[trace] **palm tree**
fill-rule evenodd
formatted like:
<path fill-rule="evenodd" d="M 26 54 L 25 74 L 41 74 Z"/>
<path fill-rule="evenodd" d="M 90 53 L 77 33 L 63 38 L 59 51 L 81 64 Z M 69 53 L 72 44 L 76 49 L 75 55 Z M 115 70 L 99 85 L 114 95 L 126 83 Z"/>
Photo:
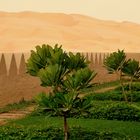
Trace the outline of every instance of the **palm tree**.
<path fill-rule="evenodd" d="M 63 46 L 60 46 L 58 47 L 57 43 L 54 47 L 54 48 L 49 45 L 42 44 L 44 45 L 40 46 L 36 46 L 36 51 L 31 50 L 31 55 L 29 59 L 28 59 L 26 64 L 27 68 L 27 73 L 28 73 L 33 76 L 37 76 L 38 78 L 38 73 L 41 69 L 45 69 L 47 66 L 56 64 L 64 66 L 66 66 L 66 64 L 68 61 L 68 57 L 66 53 L 60 48 Z"/>
<path fill-rule="evenodd" d="M 70 52 L 71 53 L 66 53 L 62 50 L 61 46 L 55 45 L 53 49 L 50 45 L 42 45 L 42 47 L 38 46 L 36 48 L 36 52 L 32 51 L 27 63 L 27 72 L 31 75 L 39 77 L 41 81 L 41 86 L 47 87 L 51 87 L 52 91 L 51 91 L 49 96 L 48 96 L 44 94 L 39 95 L 36 100 L 37 100 L 38 104 L 42 107 L 48 112 L 54 113 L 60 116 L 63 116 L 64 120 L 64 139 L 67 140 L 68 138 L 68 129 L 67 118 L 69 114 L 80 113 L 87 111 L 87 109 L 91 107 L 92 103 L 90 99 L 84 99 L 79 97 L 79 95 L 82 89 L 88 88 L 92 86 L 93 84 L 91 83 L 92 79 L 96 76 L 96 73 L 88 68 L 88 65 L 84 56 L 80 55 L 80 53 L 74 54 Z"/>
<path fill-rule="evenodd" d="M 88 111 L 89 108 L 92 107 L 92 103 L 91 100 L 87 99 L 79 98 L 80 91 L 83 89 L 91 87 L 90 81 L 97 75 L 90 70 L 91 69 L 85 68 L 78 70 L 72 74 L 66 76 L 64 81 L 62 82 L 64 83 L 60 83 L 60 76 L 56 76 L 56 74 L 61 75 L 59 74 L 61 70 L 62 69 L 55 69 L 55 71 L 53 67 L 52 68 L 48 73 L 48 69 L 41 70 L 39 75 L 44 86 L 45 85 L 52 85 L 55 87 L 61 84 L 61 87 L 59 86 L 59 90 L 55 91 L 55 95 L 54 93 L 53 97 L 51 93 L 48 97 L 46 94 L 42 94 L 37 97 L 37 101 L 39 105 L 45 109 L 45 111 L 50 112 L 59 116 L 63 116 L 64 120 L 64 132 L 65 140 L 69 139 L 68 138 L 68 130 L 67 117 L 71 114 L 80 114 L 84 112 Z M 84 104 L 84 108 L 83 106 Z"/>
<path fill-rule="evenodd" d="M 136 59 L 131 60 L 133 59 L 129 59 L 127 62 L 126 64 L 125 62 L 123 69 L 122 68 L 123 73 L 130 77 L 129 88 L 131 95 L 131 103 L 132 101 L 132 84 L 134 79 L 138 79 L 140 76 L 140 70 L 139 61 L 134 60 Z"/>
<path fill-rule="evenodd" d="M 77 114 L 81 115 L 87 113 L 88 113 L 90 108 L 93 107 L 93 101 L 92 103 L 91 98 L 85 98 L 85 96 L 81 98 L 77 97 L 78 96 L 74 94 L 76 93 L 66 93 L 68 94 L 61 93 L 57 93 L 53 96 L 47 95 L 44 93 L 40 94 L 36 97 L 36 101 L 39 105 L 40 109 L 42 109 L 51 115 L 60 116 L 64 117 L 63 118 L 64 138 L 64 140 L 68 140 L 68 135 L 69 130 L 67 120 L 68 117 Z"/>
<path fill-rule="evenodd" d="M 54 67 L 50 65 L 49 67 L 40 71 L 39 76 L 42 82 L 42 85 L 46 86 L 53 85 L 51 86 L 56 87 L 60 90 L 55 90 L 55 92 L 54 96 L 49 96 L 44 98 L 44 95 L 39 98 L 39 104 L 46 108 L 46 111 L 49 111 L 48 110 L 60 116 L 63 116 L 64 120 L 64 132 L 65 140 L 67 140 L 68 136 L 68 129 L 67 118 L 69 115 L 70 114 L 78 113 L 86 111 L 87 107 L 82 107 L 83 102 L 85 102 L 86 101 L 81 98 L 79 98 L 79 95 L 82 89 L 88 88 L 92 86 L 91 81 L 96 75 L 97 74 L 93 72 L 88 68 L 83 68 L 73 72 L 65 76 L 64 80 L 62 82 L 61 78 L 64 73 L 62 69 L 63 68 L 59 68 L 58 65 L 53 65 L 56 66 L 54 70 Z M 91 106 L 92 103 L 90 102 L 86 102 L 88 103 L 88 107 Z M 84 108 L 83 110 L 79 108 Z M 61 75 L 60 73 L 61 71 Z M 45 101 L 45 105 L 44 103 Z"/>
<path fill-rule="evenodd" d="M 128 101 L 127 98 L 124 88 L 123 78 L 122 80 L 123 73 L 122 70 L 124 66 L 124 63 L 126 63 L 126 55 L 123 50 L 118 50 L 118 52 L 114 52 L 110 54 L 110 55 L 105 58 L 104 63 L 105 67 L 106 67 L 110 74 L 114 73 L 118 76 L 122 90 L 123 96 L 124 94 L 125 101 Z"/>

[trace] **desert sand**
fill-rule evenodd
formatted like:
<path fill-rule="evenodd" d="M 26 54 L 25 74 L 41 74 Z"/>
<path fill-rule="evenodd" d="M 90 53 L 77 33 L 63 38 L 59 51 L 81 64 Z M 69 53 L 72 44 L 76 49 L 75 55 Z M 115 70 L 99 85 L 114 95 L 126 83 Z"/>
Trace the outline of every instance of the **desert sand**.
<path fill-rule="evenodd" d="M 125 52 L 140 52 L 140 25 L 138 24 L 127 22 L 122 22 L 106 21 L 86 16 L 75 14 L 51 13 L 42 13 L 28 12 L 12 13 L 0 12 L 0 52 L 28 52 L 32 49 L 37 45 L 46 44 L 50 44 L 54 45 L 55 43 L 62 44 L 64 49 L 68 51 L 93 52 L 110 52 L 115 51 L 118 49 L 125 49 Z"/>

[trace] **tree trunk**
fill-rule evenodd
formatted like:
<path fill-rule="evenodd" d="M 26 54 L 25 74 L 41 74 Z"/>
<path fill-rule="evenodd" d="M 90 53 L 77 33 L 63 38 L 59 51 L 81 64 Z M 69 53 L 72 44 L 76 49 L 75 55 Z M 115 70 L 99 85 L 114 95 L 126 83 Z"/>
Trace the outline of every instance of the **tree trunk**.
<path fill-rule="evenodd" d="M 131 99 L 131 104 L 133 100 L 132 93 L 132 86 L 133 78 L 132 76 L 129 84 L 129 87 Z"/>
<path fill-rule="evenodd" d="M 68 140 L 68 129 L 67 118 L 65 114 L 64 115 L 64 140 Z"/>
<path fill-rule="evenodd" d="M 128 102 L 127 96 L 124 89 L 124 85 L 122 79 L 122 72 L 120 70 L 120 76 L 119 74 L 120 79 L 119 77 L 121 87 L 122 89 L 122 93 L 124 96 L 125 101 Z"/>

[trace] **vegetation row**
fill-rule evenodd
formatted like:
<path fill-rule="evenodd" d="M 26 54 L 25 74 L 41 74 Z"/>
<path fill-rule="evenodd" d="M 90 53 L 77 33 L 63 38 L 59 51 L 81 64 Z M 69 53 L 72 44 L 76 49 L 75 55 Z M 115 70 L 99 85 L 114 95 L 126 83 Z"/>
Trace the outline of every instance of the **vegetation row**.
<path fill-rule="evenodd" d="M 11 138 L 17 136 L 18 139 L 27 138 L 38 139 L 36 138 L 44 139 L 48 138 L 53 139 L 61 139 L 64 135 L 64 140 L 80 138 L 82 140 L 82 138 L 87 140 L 89 139 L 127 139 L 126 136 L 114 133 L 104 132 L 98 132 L 88 131 L 80 129 L 75 128 L 73 129 L 69 129 L 67 119 L 70 117 L 78 118 L 80 117 L 87 118 L 116 120 L 131 121 L 140 121 L 140 108 L 138 104 L 134 103 L 139 101 L 139 86 L 134 86 L 134 82 L 138 81 L 140 77 L 140 66 L 138 61 L 126 58 L 126 55 L 122 49 L 122 51 L 118 50 L 118 52 L 111 53 L 110 55 L 105 58 L 104 65 L 107 69 L 110 74 L 115 73 L 118 77 L 119 87 L 111 92 L 98 94 L 93 93 L 88 95 L 82 93 L 90 90 L 96 85 L 91 81 L 96 77 L 97 73 L 93 70 L 90 69 L 88 65 L 89 63 L 84 56 L 79 53 L 74 54 L 71 52 L 67 53 L 61 48 L 63 47 L 56 44 L 54 47 L 47 45 L 37 46 L 35 51 L 31 50 L 31 55 L 27 62 L 27 71 L 30 75 L 35 76 L 39 78 L 43 87 L 50 88 L 50 92 L 48 94 L 42 93 L 35 97 L 35 100 L 38 105 L 38 111 L 33 115 L 44 114 L 42 115 L 56 116 L 63 117 L 63 125 L 64 134 L 61 129 L 49 128 L 39 130 L 37 128 L 26 131 L 21 128 L 17 129 L 18 128 L 12 129 L 3 127 L 1 130 L 1 136 L 8 138 L 8 134 Z M 113 100 L 118 101 L 113 103 Z M 109 101 L 103 101 L 104 100 L 111 100 Z M 96 101 L 101 99 L 102 101 Z"/>
<path fill-rule="evenodd" d="M 63 140 L 63 130 L 59 128 L 52 127 L 44 128 L 27 128 L 29 129 L 22 127 L 2 127 L 4 128 L 0 128 L 0 139 L 17 140 L 27 139 L 40 140 Z M 82 129 L 81 127 L 74 127 L 76 128 L 71 128 L 69 131 L 69 140 L 78 140 L 76 139 L 83 140 L 114 140 L 118 139 L 131 140 L 135 140 L 136 138 L 131 136 L 127 136 L 123 134 L 119 133 L 112 132 L 106 131 L 98 132 L 98 131 Z"/>

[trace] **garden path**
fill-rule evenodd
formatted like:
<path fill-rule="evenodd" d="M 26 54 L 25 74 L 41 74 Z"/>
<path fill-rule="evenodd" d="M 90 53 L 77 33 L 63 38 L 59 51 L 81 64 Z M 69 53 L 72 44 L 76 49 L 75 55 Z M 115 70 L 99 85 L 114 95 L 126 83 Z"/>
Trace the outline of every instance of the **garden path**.
<path fill-rule="evenodd" d="M 95 91 L 96 93 L 100 93 L 112 90 L 118 87 L 118 85 L 116 86 L 107 87 L 96 90 Z"/>
<path fill-rule="evenodd" d="M 34 106 L 27 106 L 29 107 L 22 109 L 24 110 L 15 110 L 5 113 L 1 113 L 0 116 L 0 125 L 4 125 L 7 121 L 7 120 L 14 119 L 18 119 L 24 117 L 29 114 L 34 110 Z"/>

